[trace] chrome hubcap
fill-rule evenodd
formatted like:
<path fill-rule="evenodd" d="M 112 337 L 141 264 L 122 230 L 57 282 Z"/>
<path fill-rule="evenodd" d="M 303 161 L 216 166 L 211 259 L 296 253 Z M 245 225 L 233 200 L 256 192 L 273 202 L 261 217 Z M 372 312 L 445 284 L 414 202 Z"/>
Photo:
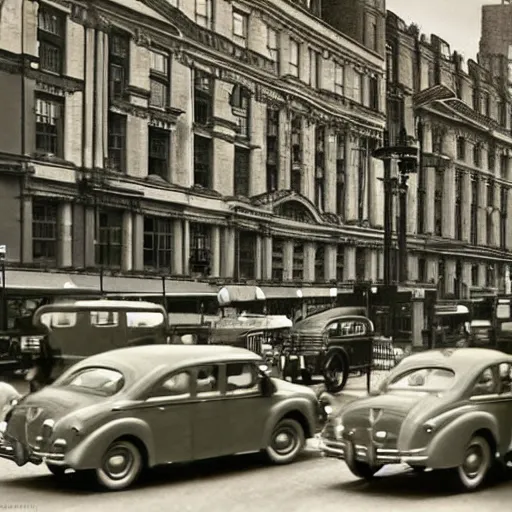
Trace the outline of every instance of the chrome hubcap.
<path fill-rule="evenodd" d="M 132 468 L 134 461 L 132 453 L 128 450 L 124 448 L 115 448 L 107 456 L 104 468 L 106 474 L 111 478 L 117 480 L 125 478 Z"/>
<path fill-rule="evenodd" d="M 470 478 L 476 478 L 479 474 L 481 470 L 484 456 L 482 448 L 479 446 L 471 446 L 467 451 L 463 465 L 463 470 L 466 475 Z"/>
<path fill-rule="evenodd" d="M 295 449 L 297 442 L 296 437 L 292 431 L 288 429 L 284 430 L 285 429 L 277 431 L 273 438 L 272 447 L 275 452 L 281 455 L 285 455 L 289 453 Z"/>

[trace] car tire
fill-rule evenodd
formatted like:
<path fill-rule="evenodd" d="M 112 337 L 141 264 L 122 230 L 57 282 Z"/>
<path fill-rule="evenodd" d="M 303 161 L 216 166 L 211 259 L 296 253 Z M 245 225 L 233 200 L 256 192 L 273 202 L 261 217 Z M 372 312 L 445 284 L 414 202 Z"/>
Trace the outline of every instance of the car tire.
<path fill-rule="evenodd" d="M 265 450 L 265 453 L 270 462 L 281 465 L 293 462 L 303 449 L 305 445 L 305 436 L 304 431 L 299 422 L 290 418 L 285 418 L 277 423 L 272 432 L 269 444 Z"/>
<path fill-rule="evenodd" d="M 373 479 L 375 475 L 383 466 L 372 466 L 364 462 L 358 461 L 353 460 L 352 462 L 347 460 L 346 462 L 349 469 L 355 476 L 362 479 L 369 480 Z"/>
<path fill-rule="evenodd" d="M 102 459 L 102 463 L 101 467 L 96 469 L 95 473 L 98 484 L 103 488 L 110 491 L 120 491 L 132 485 L 138 478 L 143 468 L 143 458 L 141 452 L 132 442 L 125 440 L 119 440 L 113 442 L 106 451 Z M 119 458 L 124 459 L 117 463 L 113 458 Z"/>
<path fill-rule="evenodd" d="M 324 378 L 327 391 L 331 393 L 337 393 L 343 390 L 347 381 L 349 373 L 349 366 L 346 357 L 340 354 L 335 354 L 330 356 L 324 369 Z"/>
<path fill-rule="evenodd" d="M 451 470 L 454 485 L 460 490 L 470 492 L 480 488 L 485 481 L 493 465 L 493 459 L 490 444 L 484 437 L 478 436 L 474 436 L 467 445 L 464 455 L 463 463 L 459 466 Z"/>
<path fill-rule="evenodd" d="M 65 474 L 66 468 L 62 466 L 55 465 L 50 463 L 46 463 L 47 468 L 52 474 L 54 476 L 58 478 L 63 478 Z"/>

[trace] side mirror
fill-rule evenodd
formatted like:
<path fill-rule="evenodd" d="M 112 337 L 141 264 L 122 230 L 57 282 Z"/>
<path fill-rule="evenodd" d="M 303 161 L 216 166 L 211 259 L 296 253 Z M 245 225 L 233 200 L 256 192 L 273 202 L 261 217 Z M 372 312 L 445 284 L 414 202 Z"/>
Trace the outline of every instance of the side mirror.
<path fill-rule="evenodd" d="M 260 379 L 260 386 L 261 394 L 266 397 L 270 397 L 271 396 L 275 393 L 276 389 L 273 382 L 272 382 L 271 378 L 266 375 L 262 375 Z"/>

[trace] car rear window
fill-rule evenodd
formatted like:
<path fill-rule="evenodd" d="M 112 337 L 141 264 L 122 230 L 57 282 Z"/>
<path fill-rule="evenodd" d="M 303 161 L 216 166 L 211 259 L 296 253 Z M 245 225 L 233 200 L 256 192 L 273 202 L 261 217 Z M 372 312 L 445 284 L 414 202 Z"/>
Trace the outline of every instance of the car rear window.
<path fill-rule="evenodd" d="M 104 396 L 112 396 L 117 393 L 123 388 L 125 381 L 123 374 L 117 370 L 106 368 L 94 367 L 96 368 L 84 368 L 70 375 L 57 383 L 59 387 L 73 388 L 79 391 L 87 392 Z"/>
<path fill-rule="evenodd" d="M 439 368 L 425 367 L 410 370 L 398 375 L 391 380 L 387 386 L 389 390 L 429 391 L 441 391 L 451 388 L 455 381 L 455 374 L 453 370 L 445 368 Z"/>

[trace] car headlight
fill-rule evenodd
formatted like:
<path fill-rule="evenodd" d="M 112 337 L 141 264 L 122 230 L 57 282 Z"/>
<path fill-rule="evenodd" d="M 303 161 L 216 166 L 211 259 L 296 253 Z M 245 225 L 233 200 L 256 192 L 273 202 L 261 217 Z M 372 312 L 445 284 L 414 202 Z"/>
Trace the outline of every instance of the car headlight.
<path fill-rule="evenodd" d="M 341 419 L 342 418 L 337 417 L 333 422 L 333 429 L 334 435 L 337 440 L 341 439 L 345 430 L 345 427 Z"/>
<path fill-rule="evenodd" d="M 4 434 L 6 432 L 7 428 L 7 422 L 5 421 L 1 421 L 0 424 L 0 434 Z"/>

